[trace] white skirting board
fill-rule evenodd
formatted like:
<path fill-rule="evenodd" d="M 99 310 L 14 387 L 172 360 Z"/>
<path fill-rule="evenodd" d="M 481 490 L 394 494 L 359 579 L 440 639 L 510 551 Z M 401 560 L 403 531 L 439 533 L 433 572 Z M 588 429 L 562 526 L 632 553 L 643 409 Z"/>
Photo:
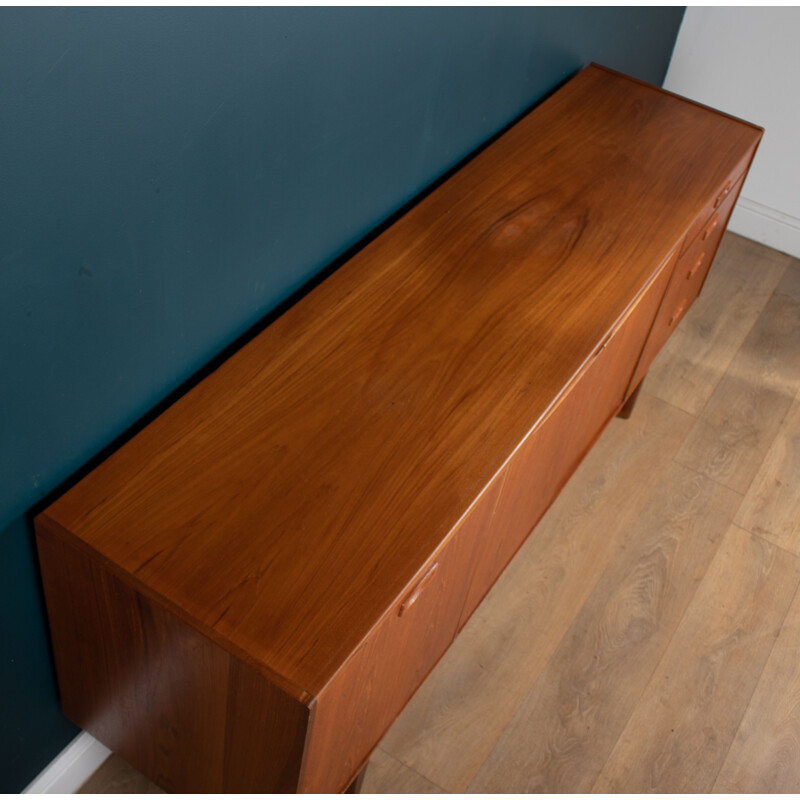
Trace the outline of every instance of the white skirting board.
<path fill-rule="evenodd" d="M 734 232 L 800 259 L 800 219 L 744 197 L 740 197 L 731 216 L 728 228 Z"/>
<path fill-rule="evenodd" d="M 110 754 L 110 750 L 85 731 L 79 734 L 23 791 L 23 793 L 38 794 L 59 794 L 74 793 L 94 772 Z"/>

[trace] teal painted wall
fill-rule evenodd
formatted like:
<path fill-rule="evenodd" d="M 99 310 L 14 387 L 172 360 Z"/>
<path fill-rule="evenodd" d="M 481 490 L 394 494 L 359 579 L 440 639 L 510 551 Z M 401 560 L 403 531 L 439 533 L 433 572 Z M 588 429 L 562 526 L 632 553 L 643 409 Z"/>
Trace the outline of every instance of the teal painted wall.
<path fill-rule="evenodd" d="M 434 181 L 573 72 L 593 60 L 658 84 L 662 81 L 682 17 L 683 8 L 596 8 L 342 9 L 0 9 L 0 517 L 0 619 L 2 710 L 0 718 L 0 790 L 18 791 L 78 732 L 58 711 L 30 523 L 31 515 L 109 448 L 253 326 Z"/>

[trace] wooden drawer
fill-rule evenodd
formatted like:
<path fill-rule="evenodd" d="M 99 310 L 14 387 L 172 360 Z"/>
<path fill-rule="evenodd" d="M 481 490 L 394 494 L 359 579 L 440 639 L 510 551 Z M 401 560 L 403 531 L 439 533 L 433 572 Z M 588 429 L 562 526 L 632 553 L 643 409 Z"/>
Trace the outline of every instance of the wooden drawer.
<path fill-rule="evenodd" d="M 320 694 L 312 708 L 313 718 L 307 756 L 301 779 L 301 790 L 307 792 L 328 792 L 346 788 L 365 762 L 374 747 L 450 644 L 456 632 L 475 555 L 475 545 L 494 509 L 502 480 L 502 474 L 491 483 L 448 539 L 423 567 L 399 600 Z"/>
<path fill-rule="evenodd" d="M 693 248 L 702 248 L 710 255 L 705 269 L 706 273 L 720 241 L 728 220 L 739 194 L 745 177 L 741 176 L 734 184 L 732 188 L 726 193 L 725 198 L 703 225 L 698 228 L 694 225 L 687 235 L 686 240 L 690 239 L 695 231 L 694 238 L 688 245 L 684 244 L 682 260 L 686 257 Z"/>
<path fill-rule="evenodd" d="M 659 351 L 699 294 L 706 277 L 739 192 L 743 180 L 739 180 L 727 194 L 724 201 L 702 227 L 692 226 L 696 236 L 676 262 L 670 283 L 630 385 L 631 391 L 640 383 Z"/>
<path fill-rule="evenodd" d="M 746 169 L 752 154 L 748 154 L 736 167 L 730 175 L 714 193 L 712 197 L 698 214 L 689 229 L 681 247 L 681 254 L 685 253 L 689 247 L 700 233 L 731 198 L 735 199 L 741 187 Z"/>
<path fill-rule="evenodd" d="M 738 185 L 735 193 L 731 193 L 725 203 L 711 217 L 678 261 L 673 278 L 674 283 L 683 286 L 683 292 L 690 305 L 697 298 L 703 285 L 725 229 L 728 218 L 732 210 L 738 191 Z"/>
<path fill-rule="evenodd" d="M 505 480 L 490 529 L 479 545 L 476 568 L 469 590 L 462 624 L 484 596 L 579 464 L 603 429 L 624 402 L 625 392 L 669 280 L 671 262 L 665 262 L 638 300 L 595 353 L 547 416 L 525 440 L 509 461 Z"/>

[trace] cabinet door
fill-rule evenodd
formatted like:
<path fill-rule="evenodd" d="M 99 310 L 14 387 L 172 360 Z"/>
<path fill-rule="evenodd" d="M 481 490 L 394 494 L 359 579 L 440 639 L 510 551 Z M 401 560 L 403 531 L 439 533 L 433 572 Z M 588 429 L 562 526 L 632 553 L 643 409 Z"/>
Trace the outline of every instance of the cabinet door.
<path fill-rule="evenodd" d="M 338 792 L 346 787 L 366 760 L 374 747 L 450 644 L 456 632 L 474 559 L 476 542 L 494 508 L 503 475 L 490 484 L 446 541 L 428 561 L 395 605 L 383 618 L 320 694 L 315 704 L 309 744 L 300 789 L 306 792 Z"/>
<path fill-rule="evenodd" d="M 465 606 L 465 617 L 473 611 L 554 499 L 603 429 L 624 402 L 627 387 L 665 290 L 674 261 L 671 257 L 661 267 L 657 275 L 633 307 L 584 367 L 556 406 L 534 429 L 512 457 L 490 529 L 480 542 L 477 563 Z"/>

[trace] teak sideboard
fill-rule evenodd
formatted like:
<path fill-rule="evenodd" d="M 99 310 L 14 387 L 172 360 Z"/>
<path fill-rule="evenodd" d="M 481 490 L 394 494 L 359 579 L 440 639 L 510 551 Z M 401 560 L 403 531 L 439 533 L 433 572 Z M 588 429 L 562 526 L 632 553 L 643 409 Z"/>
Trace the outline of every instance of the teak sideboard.
<path fill-rule="evenodd" d="M 629 409 L 650 363 L 699 292 L 762 133 L 762 129 L 592 64 L 491 144 L 35 518 L 35 524 L 63 712 L 167 791 L 341 791 L 350 786 L 381 737 L 460 630 L 610 420 Z"/>

